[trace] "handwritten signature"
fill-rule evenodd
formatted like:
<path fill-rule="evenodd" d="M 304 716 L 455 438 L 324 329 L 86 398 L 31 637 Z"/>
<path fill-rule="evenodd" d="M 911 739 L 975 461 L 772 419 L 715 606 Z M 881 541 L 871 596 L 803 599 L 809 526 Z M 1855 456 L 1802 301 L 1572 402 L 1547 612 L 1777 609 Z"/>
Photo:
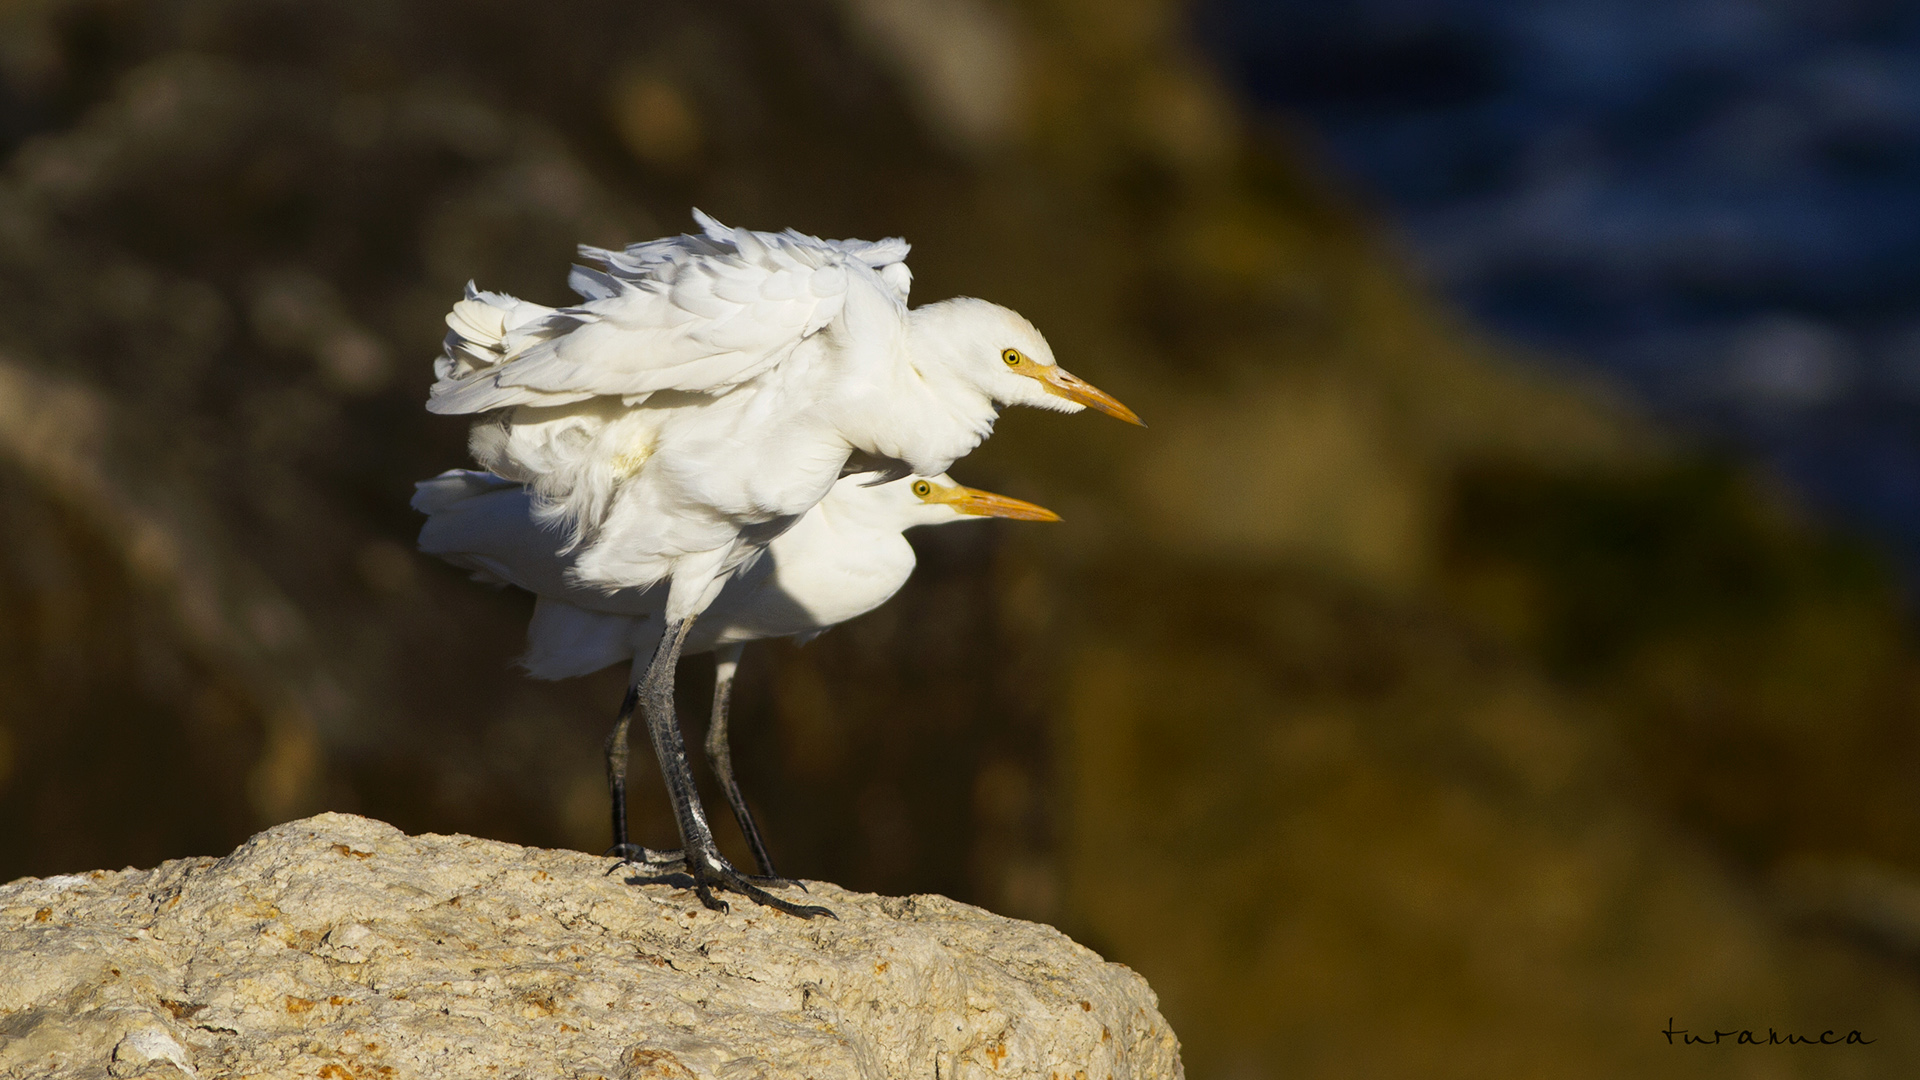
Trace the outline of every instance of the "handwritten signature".
<path fill-rule="evenodd" d="M 1775 1029 L 1769 1027 L 1763 1037 L 1750 1029 L 1714 1030 L 1710 1036 L 1693 1034 L 1687 1029 L 1674 1028 L 1674 1018 L 1670 1017 L 1668 1027 L 1662 1031 L 1670 1045 L 1716 1045 L 1726 1041 L 1736 1045 L 1869 1045 L 1879 1040 L 1867 1039 L 1858 1029 L 1850 1030 L 1843 1036 L 1835 1029 L 1827 1029 L 1818 1036 L 1809 1036 L 1795 1033 L 1781 1034 Z M 1681 1042 L 1674 1042 L 1677 1035 Z"/>

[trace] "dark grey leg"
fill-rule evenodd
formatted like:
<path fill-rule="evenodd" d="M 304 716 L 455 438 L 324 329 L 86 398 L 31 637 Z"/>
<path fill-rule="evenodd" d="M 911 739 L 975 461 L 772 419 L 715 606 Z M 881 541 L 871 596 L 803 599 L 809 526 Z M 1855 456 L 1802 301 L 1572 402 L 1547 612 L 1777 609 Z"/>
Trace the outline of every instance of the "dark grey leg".
<path fill-rule="evenodd" d="M 673 688 L 676 667 L 692 618 L 668 625 L 650 666 L 639 685 L 639 706 L 643 712 L 681 835 L 686 875 L 628 879 L 636 882 L 665 881 L 678 884 L 677 878 L 689 877 L 693 888 L 705 907 L 726 911 L 729 905 L 712 894 L 715 886 L 738 892 L 759 903 L 801 917 L 833 914 L 824 907 L 792 904 L 766 892 L 733 868 L 718 851 L 700 801 L 674 707 Z"/>
<path fill-rule="evenodd" d="M 605 744 L 606 767 L 610 794 L 613 844 L 606 853 L 618 857 L 624 862 L 640 862 L 653 867 L 678 861 L 678 853 L 654 851 L 643 846 L 629 842 L 626 781 L 629 756 L 629 738 L 631 719 L 639 700 L 639 687 L 630 686 L 625 696 L 614 726 Z"/>
<path fill-rule="evenodd" d="M 605 744 L 606 767 L 611 799 L 611 816 L 613 844 L 608 853 L 618 855 L 624 859 L 635 853 L 629 843 L 626 792 L 626 780 L 629 752 L 629 734 L 632 715 L 639 701 L 638 686 L 630 686 L 625 696 L 614 726 Z"/>
<path fill-rule="evenodd" d="M 706 736 L 705 748 L 709 764 L 721 784 L 739 827 L 762 875 L 769 879 L 780 880 L 742 792 L 737 783 L 731 761 L 728 722 L 731 690 L 742 647 L 736 644 L 716 650 L 716 673 L 712 712 Z"/>

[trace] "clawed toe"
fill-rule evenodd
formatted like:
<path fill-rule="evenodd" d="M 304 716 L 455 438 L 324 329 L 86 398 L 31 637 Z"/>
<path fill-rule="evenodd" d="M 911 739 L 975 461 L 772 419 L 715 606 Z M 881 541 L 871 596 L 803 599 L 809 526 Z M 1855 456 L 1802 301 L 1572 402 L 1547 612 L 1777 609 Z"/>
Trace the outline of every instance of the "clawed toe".
<path fill-rule="evenodd" d="M 764 890 L 746 881 L 742 880 L 735 883 L 737 889 L 758 903 L 797 917 L 810 919 L 818 915 L 837 920 L 837 916 L 831 909 L 818 905 L 807 905 L 795 904 L 772 895 Z"/>
<path fill-rule="evenodd" d="M 803 919 L 821 916 L 838 919 L 831 910 L 823 906 L 794 904 L 771 894 L 755 882 L 768 880 L 758 876 L 741 873 L 722 861 L 719 866 L 707 868 L 715 879 L 712 884 L 725 886 L 748 897 L 757 903 Z M 775 888 L 799 883 L 780 880 L 777 884 L 770 882 Z M 708 902 L 710 907 L 719 901 Z"/>
<path fill-rule="evenodd" d="M 803 881 L 785 878 L 777 875 L 752 874 L 736 871 L 737 876 L 741 879 L 761 888 L 796 888 L 803 892 L 811 892 Z"/>
<path fill-rule="evenodd" d="M 650 870 L 684 864 L 684 854 L 677 850 L 655 850 L 636 844 L 627 843 L 613 845 L 604 854 L 618 860 L 608 869 L 607 874 L 629 867 L 639 866 Z"/>
<path fill-rule="evenodd" d="M 651 854 L 672 854 L 683 868 L 659 874 L 638 874 L 624 879 L 629 885 L 662 884 L 693 890 L 703 905 L 710 909 L 723 912 L 730 911 L 730 904 L 714 894 L 716 890 L 733 892 L 745 896 L 758 904 L 801 918 L 821 916 L 837 919 L 836 914 L 824 906 L 795 904 L 768 893 L 765 888 L 799 887 L 803 892 L 807 889 L 802 883 L 780 878 L 747 874 L 737 870 L 716 853 L 703 858 L 685 860 L 680 852 Z M 650 861 L 645 864 L 650 867 L 663 864 Z"/>
<path fill-rule="evenodd" d="M 662 884 L 684 889 L 695 888 L 698 884 L 692 875 L 682 870 L 656 874 L 635 874 L 624 879 L 625 883 L 631 885 L 643 885 Z M 620 869 L 619 864 L 612 869 Z"/>

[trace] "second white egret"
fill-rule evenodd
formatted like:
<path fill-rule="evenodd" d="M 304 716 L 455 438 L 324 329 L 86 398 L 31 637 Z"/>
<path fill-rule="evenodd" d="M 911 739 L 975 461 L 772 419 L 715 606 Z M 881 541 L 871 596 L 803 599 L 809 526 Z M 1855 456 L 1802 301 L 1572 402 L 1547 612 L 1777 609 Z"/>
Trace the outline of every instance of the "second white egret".
<path fill-rule="evenodd" d="M 885 603 L 905 584 L 917 561 L 903 533 L 909 528 L 989 517 L 1056 522 L 1058 515 L 1033 503 L 957 485 L 949 477 L 909 478 L 873 485 L 856 475 L 844 478 L 789 530 L 771 542 L 763 557 L 733 576 L 685 637 L 684 653 L 716 652 L 714 700 L 706 740 L 707 757 L 766 883 L 781 883 L 733 771 L 728 731 L 731 686 L 744 644 L 783 636 L 802 642 Z M 525 486 L 482 472 L 455 470 L 418 484 L 413 506 L 430 516 L 420 535 L 420 549 L 474 572 L 478 580 L 520 587 L 538 597 L 522 664 L 535 678 L 558 679 L 587 675 L 618 663 L 632 663 L 636 685 L 664 632 L 665 588 L 608 591 L 581 585 L 573 575 L 574 560 L 562 534 L 540 520 L 534 499 Z M 638 695 L 630 690 L 609 743 L 609 760 L 624 766 L 626 735 Z M 609 766 L 614 832 L 622 835 L 626 817 L 624 769 Z M 654 868 L 683 860 L 683 853 L 658 853 L 631 845 L 621 853 Z M 825 910 L 755 895 L 755 899 L 803 916 Z"/>

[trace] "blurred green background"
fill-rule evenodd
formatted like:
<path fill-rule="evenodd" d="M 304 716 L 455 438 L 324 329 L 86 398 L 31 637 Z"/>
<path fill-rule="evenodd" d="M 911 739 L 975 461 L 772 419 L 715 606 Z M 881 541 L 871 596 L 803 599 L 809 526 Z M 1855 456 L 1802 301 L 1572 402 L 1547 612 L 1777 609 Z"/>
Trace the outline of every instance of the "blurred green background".
<path fill-rule="evenodd" d="M 1920 651 L 1889 571 L 1869 548 L 1821 530 L 1764 480 L 1656 430 L 1597 386 L 1575 385 L 1482 336 L 1415 286 L 1393 245 L 1283 128 L 1249 119 L 1186 43 L 1184 7 L 1159 0 L 728 0 L 719 3 L 12 0 L 0 16 L 0 844 L 0 879 L 223 853 L 257 828 L 327 808 L 369 814 L 404 828 L 600 850 L 607 843 L 599 750 L 623 674 L 539 685 L 512 670 L 531 605 L 412 552 L 411 481 L 466 462 L 464 424 L 421 408 L 446 309 L 467 280 L 556 304 L 575 242 L 609 245 L 685 230 L 693 204 L 737 225 L 913 240 L 917 298 L 976 294 L 1016 307 L 1046 330 L 1062 362 L 1136 408 L 1152 427 L 1016 412 L 955 475 L 1060 510 L 1062 526 L 978 525 L 917 534 L 921 571 L 892 604 L 807 646 L 749 649 L 736 707 L 742 775 L 785 871 L 882 892 L 934 891 L 1060 927 L 1154 983 L 1195 1077 L 1920 1076 Z M 1669 1047 L 1668 1019 L 1685 1028 L 1863 1029 L 1873 1047 Z M 642 767 L 635 826 L 649 844 L 674 838 L 658 782 Z M 708 660 L 684 668 L 684 709 L 702 716 Z"/>

